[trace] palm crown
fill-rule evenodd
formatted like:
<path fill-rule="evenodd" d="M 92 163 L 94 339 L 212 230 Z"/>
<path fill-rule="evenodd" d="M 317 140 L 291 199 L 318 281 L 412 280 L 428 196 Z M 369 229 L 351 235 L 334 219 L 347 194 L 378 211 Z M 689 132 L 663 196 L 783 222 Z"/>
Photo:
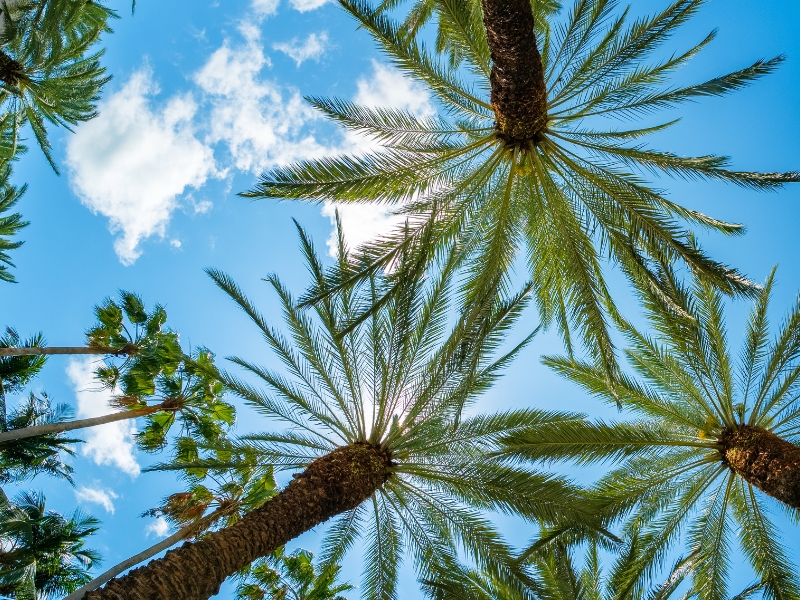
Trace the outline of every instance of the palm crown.
<path fill-rule="evenodd" d="M 21 494 L 11 503 L 3 496 L 0 511 L 0 541 L 3 551 L 0 563 L 0 593 L 22 600 L 60 597 L 90 580 L 88 570 L 100 560 L 97 552 L 84 547 L 85 538 L 97 531 L 99 523 L 96 519 L 77 511 L 68 519 L 57 513 L 46 510 L 44 495 L 26 492 Z"/>
<path fill-rule="evenodd" d="M 101 35 L 110 30 L 106 22 L 116 14 L 100 2 L 69 2 L 62 0 L 24 0 L 17 3 L 4 5 L 0 13 L 3 28 L 0 32 L 0 99 L 4 115 L 13 115 L 8 124 L 16 141 L 18 128 L 25 123 L 29 124 L 38 143 L 52 167 L 58 172 L 50 152 L 51 146 L 47 138 L 46 123 L 67 128 L 96 115 L 95 108 L 102 86 L 109 80 L 99 62 L 102 52 L 93 50 Z"/>
<path fill-rule="evenodd" d="M 641 541 L 635 536 L 617 547 L 618 554 L 607 567 L 601 553 L 603 545 L 595 538 L 584 549 L 572 547 L 559 541 L 545 545 L 528 558 L 535 568 L 536 580 L 535 588 L 519 587 L 508 581 L 499 579 L 473 570 L 461 569 L 450 574 L 443 580 L 426 582 L 429 595 L 435 600 L 532 600 L 539 597 L 549 600 L 668 600 L 680 593 L 684 600 L 697 597 L 692 588 L 686 591 L 682 585 L 694 567 L 694 557 L 679 558 L 665 576 L 648 578 L 647 585 L 632 585 L 641 571 L 638 556 Z M 763 584 L 754 584 L 739 592 L 732 600 L 746 600 L 762 590 Z M 580 553 L 584 554 L 582 566 L 576 559 Z"/>
<path fill-rule="evenodd" d="M 340 566 L 335 564 L 329 564 L 321 569 L 313 563 L 313 554 L 303 549 L 287 555 L 284 549 L 280 549 L 271 556 L 258 561 L 242 576 L 236 591 L 237 600 L 263 600 L 269 598 L 276 600 L 346 600 L 340 593 L 354 589 L 353 585 L 337 582 Z"/>
<path fill-rule="evenodd" d="M 506 438 L 508 454 L 529 459 L 574 460 L 583 464 L 612 459 L 626 459 L 597 485 L 597 493 L 616 500 L 623 511 L 632 511 L 628 529 L 643 527 L 640 561 L 646 564 L 662 558 L 670 545 L 684 533 L 696 558 L 695 581 L 700 599 L 725 599 L 731 564 L 732 533 L 736 531 L 742 551 L 764 583 L 769 598 L 799 598 L 798 576 L 786 555 L 778 530 L 769 517 L 770 509 L 759 489 L 776 499 L 797 519 L 800 504 L 800 407 L 797 402 L 800 344 L 800 304 L 795 304 L 772 341 L 767 315 L 773 276 L 759 292 L 745 331 L 745 341 L 736 366 L 728 345 L 721 296 L 705 283 L 697 283 L 693 290 L 683 287 L 669 268 L 663 266 L 659 280 L 665 295 L 644 288 L 645 307 L 657 334 L 651 338 L 621 319 L 622 330 L 631 346 L 626 353 L 639 378 L 622 375 L 612 390 L 598 366 L 568 358 L 549 357 L 546 362 L 593 394 L 620 403 L 633 414 L 631 420 L 617 423 L 577 421 L 539 428 Z"/>
<path fill-rule="evenodd" d="M 233 282 L 217 271 L 211 274 L 257 324 L 266 340 L 292 374 L 292 380 L 241 359 L 233 359 L 267 386 L 267 393 L 234 376 L 227 376 L 228 385 L 263 414 L 288 424 L 288 431 L 247 436 L 243 442 L 260 453 L 262 460 L 283 469 L 303 467 L 340 446 L 369 444 L 389 456 L 389 476 L 369 500 L 338 517 L 325 538 L 322 564 L 336 563 L 359 536 L 367 538 L 363 596 L 371 599 L 396 597 L 397 570 L 405 548 L 410 551 L 421 577 L 455 560 L 457 544 L 493 573 L 509 573 L 510 550 L 477 509 L 492 509 L 555 521 L 569 517 L 586 522 L 591 520 L 579 503 L 579 492 L 563 481 L 524 469 L 504 467 L 487 456 L 497 437 L 533 423 L 547 422 L 552 415 L 541 411 L 517 411 L 460 418 L 461 411 L 489 386 L 527 340 L 496 360 L 489 358 L 523 307 L 524 295 L 488 303 L 481 332 L 469 327 L 463 318 L 448 332 L 447 292 L 453 272 L 451 267 L 429 282 L 406 267 L 403 291 L 365 321 L 352 325 L 364 302 L 375 302 L 386 283 L 376 274 L 364 288 L 331 296 L 314 308 L 315 319 L 298 309 L 289 293 L 274 276 L 269 278 L 279 295 L 293 344 L 266 323 Z M 304 248 L 313 279 L 326 287 L 324 270 L 307 239 L 303 237 Z M 341 250 L 340 267 L 347 269 L 346 254 Z"/>
<path fill-rule="evenodd" d="M 387 17 L 362 0 L 341 0 L 342 5 L 371 33 L 397 68 L 431 88 L 442 108 L 442 116 L 425 120 L 403 110 L 360 107 L 344 100 L 311 98 L 312 105 L 343 126 L 374 139 L 383 147 L 365 154 L 313 160 L 268 171 L 246 197 L 346 202 L 379 202 L 392 204 L 407 217 L 408 236 L 405 226 L 369 245 L 363 257 L 364 273 L 392 262 L 401 248 L 415 247 L 422 255 L 433 256 L 454 239 L 460 243 L 461 258 L 468 266 L 468 301 L 500 286 L 520 248 L 525 248 L 538 305 L 545 322 L 556 322 L 569 341 L 569 329 L 576 324 L 587 342 L 599 350 L 610 373 L 615 363 L 605 306 L 608 296 L 603 271 L 604 255 L 631 275 L 656 281 L 648 266 L 652 257 L 682 260 L 690 269 L 728 294 L 749 291 L 752 285 L 737 272 L 713 260 L 689 242 L 687 224 L 730 234 L 741 233 L 741 226 L 717 220 L 674 202 L 645 182 L 640 173 L 654 171 L 680 177 L 721 180 L 756 189 L 770 189 L 798 178 L 798 174 L 740 172 L 729 169 L 727 158 L 717 156 L 681 157 L 673 153 L 649 149 L 637 142 L 676 123 L 618 129 L 615 122 L 649 115 L 701 97 L 725 95 L 774 70 L 782 59 L 760 60 L 746 68 L 694 86 L 668 87 L 668 77 L 713 40 L 713 33 L 691 48 L 662 61 L 651 57 L 702 5 L 702 0 L 678 0 L 654 16 L 627 23 L 627 12 L 615 17 L 616 3 L 609 0 L 579 0 L 563 21 L 552 23 L 552 33 L 542 33 L 541 58 L 547 93 L 544 126 L 523 139 L 506 134 L 488 97 L 492 62 L 478 2 L 427 2 L 438 11 L 440 26 L 445 23 L 451 54 L 456 51 L 463 68 L 451 70 Z"/>

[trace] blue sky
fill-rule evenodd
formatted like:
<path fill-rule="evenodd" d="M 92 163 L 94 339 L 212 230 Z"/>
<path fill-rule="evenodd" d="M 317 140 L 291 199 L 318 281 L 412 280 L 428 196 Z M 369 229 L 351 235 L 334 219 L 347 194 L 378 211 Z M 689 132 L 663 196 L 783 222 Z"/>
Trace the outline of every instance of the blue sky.
<path fill-rule="evenodd" d="M 400 106 L 425 115 L 436 110 L 424 90 L 389 68 L 367 37 L 336 4 L 318 0 L 139 1 L 133 17 L 125 1 L 112 4 L 122 15 L 106 40 L 105 64 L 114 78 L 105 91 L 98 118 L 69 133 L 51 132 L 62 176 L 56 176 L 35 147 L 17 164 L 15 180 L 30 186 L 19 207 L 32 225 L 22 233 L 27 243 L 14 254 L 18 284 L 0 286 L 3 322 L 26 334 L 43 331 L 51 345 L 80 344 L 94 304 L 121 288 L 139 292 L 148 303 L 165 304 L 171 325 L 187 343 L 206 345 L 221 357 L 236 354 L 264 364 L 274 364 L 252 326 L 212 284 L 202 269 L 211 266 L 229 272 L 277 324 L 276 304 L 259 278 L 276 271 L 290 288 L 300 293 L 306 282 L 291 218 L 299 219 L 322 249 L 331 234 L 331 207 L 244 200 L 235 195 L 251 186 L 261 170 L 290 161 L 360 148 L 363 142 L 343 135 L 304 105 L 302 95 L 334 95 L 368 104 Z M 681 154 L 727 153 L 737 169 L 780 171 L 800 169 L 800 36 L 800 5 L 784 0 L 763 3 L 714 0 L 673 40 L 676 50 L 703 38 L 712 28 L 720 28 L 718 40 L 680 73 L 679 81 L 702 80 L 749 64 L 757 58 L 785 54 L 789 58 L 776 74 L 729 98 L 704 100 L 681 110 L 682 123 L 658 137 L 658 145 Z M 156 541 L 155 521 L 137 516 L 180 487 L 171 476 L 139 472 L 156 459 L 132 450 L 130 424 L 119 424 L 88 433 L 75 461 L 76 487 L 42 478 L 24 486 L 44 489 L 53 508 L 69 512 L 79 503 L 103 520 L 103 531 L 92 540 L 110 566 Z M 748 234 L 742 238 L 702 237 L 710 252 L 760 281 L 779 263 L 778 287 L 773 308 L 777 320 L 800 291 L 797 232 L 800 219 L 800 186 L 765 195 L 720 184 L 663 180 L 672 197 L 716 217 L 748 224 Z M 519 405 L 554 406 L 608 416 L 612 413 L 539 365 L 538 356 L 559 350 L 556 337 L 541 335 L 484 401 L 493 408 Z M 53 359 L 35 385 L 58 401 L 72 403 L 83 417 L 104 412 L 104 398 L 88 391 L 90 369 L 83 363 Z M 369 207 L 344 211 L 345 233 L 353 246 L 391 224 L 383 210 Z M 731 338 L 738 340 L 748 306 L 743 301 L 730 306 Z M 240 411 L 240 431 L 265 429 L 270 426 L 245 408 Z M 513 542 L 522 544 L 533 532 L 527 526 L 500 520 Z M 797 531 L 781 520 L 796 563 L 800 561 Z M 664 5 L 663 1 L 638 0 L 632 11 L 649 12 Z M 416 597 L 416 582 L 406 569 L 402 597 Z M 345 576 L 358 583 L 358 555 L 346 562 Z M 519 336 L 537 324 L 533 312 L 520 323 Z M 315 531 L 298 542 L 315 551 L 319 536 Z M 746 584 L 751 577 L 742 569 L 739 581 Z"/>

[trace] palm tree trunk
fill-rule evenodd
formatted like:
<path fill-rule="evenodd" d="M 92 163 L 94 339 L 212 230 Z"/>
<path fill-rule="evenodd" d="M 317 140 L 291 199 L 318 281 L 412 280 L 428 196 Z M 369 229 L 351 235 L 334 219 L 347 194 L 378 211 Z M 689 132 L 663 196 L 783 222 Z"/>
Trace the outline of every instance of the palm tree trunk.
<path fill-rule="evenodd" d="M 776 435 L 759 427 L 740 425 L 737 430 L 727 433 L 721 440 L 724 458 L 731 468 L 748 482 L 772 497 L 795 509 L 800 509 L 800 447 L 780 438 Z"/>
<path fill-rule="evenodd" d="M 8 85 L 16 86 L 25 75 L 23 66 L 0 49 L 0 81 Z"/>
<path fill-rule="evenodd" d="M 98 347 L 86 346 L 74 347 L 14 347 L 0 348 L 0 357 L 23 356 L 50 355 L 106 355 L 110 354 L 119 355 L 130 355 L 136 353 L 136 347 L 132 344 L 128 344 L 122 348 Z M 0 75 L 0 80 L 2 80 L 2 75 Z"/>
<path fill-rule="evenodd" d="M 182 540 L 194 535 L 199 531 L 212 524 L 222 517 L 233 512 L 231 507 L 222 507 L 195 522 L 182 528 L 169 537 L 139 553 L 119 563 L 88 583 L 67 596 L 62 600 L 79 600 L 88 592 L 96 589 L 121 573 L 169 548 Z"/>
<path fill-rule="evenodd" d="M 47 424 L 0 432 L 0 443 L 38 436 L 54 434 L 101 425 L 118 421 L 146 416 L 165 409 L 164 403 L 158 405 L 132 410 L 126 410 L 98 417 L 77 420 L 67 422 Z"/>
<path fill-rule="evenodd" d="M 539 135 L 547 126 L 547 94 L 542 61 L 537 46 L 534 30 L 534 19 L 530 0 L 482 0 L 484 23 L 493 64 L 490 77 L 491 89 L 491 102 L 496 115 L 497 126 L 500 133 L 514 143 L 537 143 Z"/>
<path fill-rule="evenodd" d="M 370 497 L 389 477 L 390 457 L 380 449 L 362 443 L 339 448 L 313 462 L 279 494 L 232 526 L 212 533 L 197 543 L 187 543 L 121 578 L 110 581 L 104 588 L 89 592 L 83 597 L 87 600 L 204 600 L 217 593 L 224 580 L 256 559 L 267 555 L 296 537 L 332 517 L 354 508 Z"/>
<path fill-rule="evenodd" d="M 185 527 L 158 543 L 116 565 L 93 580 L 67 596 L 62 600 L 80 600 L 88 592 L 96 589 L 128 569 L 144 561 L 169 548 L 185 538 L 190 536 L 192 527 Z"/>

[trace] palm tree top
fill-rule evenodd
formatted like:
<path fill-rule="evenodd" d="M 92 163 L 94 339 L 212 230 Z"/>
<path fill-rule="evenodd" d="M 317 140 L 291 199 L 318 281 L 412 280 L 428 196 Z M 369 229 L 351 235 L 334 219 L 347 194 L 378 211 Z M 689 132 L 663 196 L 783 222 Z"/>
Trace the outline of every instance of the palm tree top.
<path fill-rule="evenodd" d="M 654 333 L 644 333 L 620 317 L 620 325 L 629 345 L 626 353 L 634 374 L 621 374 L 611 387 L 601 367 L 569 357 L 547 357 L 544 362 L 594 395 L 622 405 L 631 418 L 622 422 L 578 421 L 533 429 L 507 437 L 507 456 L 529 459 L 571 460 L 582 464 L 623 460 L 596 485 L 596 493 L 617 502 L 618 514 L 627 514 L 629 531 L 642 530 L 642 549 L 638 560 L 646 564 L 663 560 L 669 547 L 684 535 L 696 562 L 694 580 L 701 600 L 724 600 L 731 572 L 732 533 L 736 532 L 741 550 L 761 580 L 769 598 L 800 598 L 800 580 L 770 513 L 772 508 L 762 492 L 780 502 L 778 506 L 796 520 L 800 514 L 800 406 L 796 403 L 800 370 L 800 300 L 795 304 L 771 336 L 769 305 L 774 283 L 774 270 L 757 294 L 745 330 L 744 343 L 738 355 L 729 347 L 722 296 L 705 282 L 696 282 L 692 288 L 681 283 L 668 265 L 659 266 L 659 287 L 642 284 L 639 289 Z"/>
<path fill-rule="evenodd" d="M 89 569 L 100 563 L 100 555 L 95 551 L 84 547 L 85 539 L 98 530 L 99 521 L 77 510 L 68 518 L 46 508 L 44 495 L 36 492 L 22 492 L 11 502 L 4 498 L 0 513 L 0 539 L 3 545 L 3 554 L 0 563 L 0 594 L 21 600 L 39 600 L 60 598 L 92 579 L 88 574 Z"/>
<path fill-rule="evenodd" d="M 240 576 L 240 582 L 236 590 L 237 600 L 263 600 L 264 598 L 302 600 L 347 600 L 339 594 L 353 590 L 354 586 L 337 581 L 341 567 L 333 563 L 321 568 L 313 563 L 314 555 L 310 552 L 300 549 L 288 555 L 282 547 L 270 556 L 260 560 Z"/>
<path fill-rule="evenodd" d="M 231 359 L 267 388 L 262 390 L 237 375 L 225 374 L 227 385 L 261 413 L 288 426 L 285 430 L 245 436 L 240 443 L 258 453 L 260 460 L 281 469 L 296 469 L 326 461 L 352 460 L 352 449 L 360 449 L 357 460 L 383 461 L 375 473 L 385 473 L 368 493 L 334 521 L 323 542 L 322 566 L 337 563 L 358 537 L 365 537 L 366 551 L 363 596 L 367 598 L 396 598 L 398 567 L 407 549 L 419 573 L 425 576 L 456 558 L 459 545 L 482 566 L 497 574 L 515 570 L 510 549 L 479 510 L 490 509 L 553 521 L 570 517 L 594 524 L 592 509 L 582 504 L 579 491 L 564 480 L 524 468 L 506 467 L 488 456 L 498 437 L 523 426 L 553 419 L 553 413 L 526 410 L 465 416 L 461 413 L 492 385 L 500 372 L 527 343 L 529 337 L 498 358 L 492 358 L 525 304 L 525 293 L 506 298 L 488 299 L 483 309 L 452 323 L 448 294 L 454 272 L 452 266 L 432 277 L 401 262 L 392 276 L 402 278 L 401 290 L 367 318 L 359 319 L 364 304 L 378 301 L 390 275 L 375 273 L 365 284 L 330 295 L 312 309 L 303 310 L 275 276 L 267 277 L 281 300 L 288 336 L 270 326 L 236 284 L 222 272 L 210 271 L 212 278 L 250 316 L 289 373 L 289 377 L 239 358 Z M 327 286 L 325 271 L 309 239 L 301 232 L 303 250 L 315 284 Z M 348 270 L 346 249 L 340 235 L 340 267 Z"/>
<path fill-rule="evenodd" d="M 373 138 L 381 148 L 363 154 L 313 160 L 267 171 L 245 197 L 344 202 L 384 202 L 408 217 L 409 237 L 404 226 L 370 244 L 357 256 L 364 274 L 390 263 L 410 246 L 429 261 L 453 240 L 458 240 L 466 273 L 465 304 L 508 284 L 510 266 L 520 252 L 525 252 L 542 321 L 558 325 L 569 347 L 581 341 L 602 357 L 610 374 L 616 368 L 607 307 L 610 296 L 604 274 L 610 260 L 631 277 L 655 278 L 648 265 L 659 256 L 679 261 L 728 294 L 751 293 L 754 285 L 738 271 L 714 260 L 690 242 L 690 226 L 737 235 L 743 227 L 713 218 L 672 200 L 646 181 L 651 172 L 687 179 L 720 180 L 763 191 L 800 179 L 798 173 L 761 173 L 732 170 L 726 157 L 711 155 L 688 157 L 646 147 L 645 140 L 678 122 L 667 110 L 707 96 L 722 96 L 746 86 L 777 68 L 783 57 L 756 61 L 747 67 L 695 85 L 671 87 L 670 76 L 714 40 L 714 32 L 688 49 L 661 60 L 654 55 L 703 6 L 703 0 L 677 0 L 656 14 L 633 21 L 613 0 L 579 0 L 564 17 L 551 17 L 550 27 L 540 34 L 541 60 L 547 93 L 546 123 L 531 137 L 520 139 L 503 134 L 488 93 L 494 91 L 492 60 L 478 2 L 425 1 L 439 16 L 440 27 L 447 25 L 449 49 L 457 53 L 462 67 L 455 71 L 388 16 L 364 0 L 340 0 L 343 7 L 369 32 L 396 67 L 430 87 L 441 107 L 441 115 L 424 120 L 404 110 L 363 107 L 340 99 L 309 98 L 310 103 L 342 126 Z M 352 277 L 339 277 L 340 285 L 350 284 Z M 629 125 L 647 116 L 647 125 Z"/>

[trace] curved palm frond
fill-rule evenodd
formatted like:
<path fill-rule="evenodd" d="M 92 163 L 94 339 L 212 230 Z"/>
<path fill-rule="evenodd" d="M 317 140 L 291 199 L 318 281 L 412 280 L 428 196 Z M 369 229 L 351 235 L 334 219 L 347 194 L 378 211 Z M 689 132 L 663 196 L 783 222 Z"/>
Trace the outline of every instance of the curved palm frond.
<path fill-rule="evenodd" d="M 298 469 L 341 446 L 367 443 L 383 449 L 391 455 L 390 477 L 362 506 L 340 515 L 327 534 L 322 556 L 323 566 L 337 563 L 358 537 L 365 541 L 364 595 L 368 598 L 396 598 L 399 562 L 410 555 L 421 578 L 426 578 L 437 565 L 455 563 L 461 550 L 483 568 L 499 576 L 526 576 L 517 566 L 511 550 L 482 511 L 488 509 L 556 523 L 570 520 L 597 526 L 593 506 L 586 505 L 580 490 L 564 479 L 520 467 L 509 467 L 491 456 L 500 438 L 526 426 L 578 419 L 573 414 L 528 410 L 466 416 L 461 413 L 489 388 L 509 361 L 527 344 L 529 337 L 499 356 L 494 356 L 523 308 L 528 294 L 486 299 L 483 309 L 462 315 L 454 324 L 447 299 L 454 271 L 446 269 L 433 276 L 408 268 L 399 268 L 391 275 L 376 273 L 360 285 L 329 295 L 310 310 L 303 310 L 275 276 L 267 277 L 281 302 L 287 333 L 271 327 L 228 275 L 210 270 L 212 279 L 233 298 L 260 329 L 265 340 L 283 363 L 288 376 L 237 358 L 233 361 L 247 370 L 247 378 L 225 374 L 227 385 L 260 413 L 287 425 L 286 430 L 245 436 L 239 443 L 276 468 Z M 301 231 L 301 239 L 313 281 L 322 288 L 329 286 L 327 275 L 308 237 Z M 378 302 L 386 291 L 388 277 L 404 278 L 401 290 L 359 321 L 364 304 Z M 349 269 L 346 255 L 339 258 L 342 269 Z"/>
<path fill-rule="evenodd" d="M 619 322 L 629 344 L 627 355 L 637 377 L 624 376 L 611 388 L 601 366 L 565 357 L 547 357 L 544 362 L 594 395 L 620 404 L 632 414 L 632 419 L 616 423 L 582 420 L 545 424 L 518 431 L 504 439 L 506 456 L 528 460 L 571 461 L 582 465 L 615 460 L 615 468 L 596 485 L 596 494 L 613 502 L 616 516 L 628 515 L 627 530 L 640 533 L 641 548 L 636 562 L 655 569 L 678 539 L 686 540 L 694 560 L 694 588 L 700 600 L 721 600 L 727 597 L 731 570 L 730 557 L 735 538 L 757 575 L 768 598 L 800 598 L 800 580 L 765 506 L 761 491 L 776 499 L 796 518 L 799 506 L 795 481 L 800 481 L 796 459 L 800 409 L 797 402 L 800 349 L 800 304 L 794 306 L 771 339 L 767 316 L 774 279 L 774 270 L 757 294 L 745 331 L 745 342 L 736 362 L 729 348 L 721 295 L 705 282 L 696 282 L 693 290 L 681 284 L 669 265 L 661 265 L 657 269 L 659 284 L 657 290 L 640 280 L 639 290 L 656 336 L 646 336 L 620 317 Z M 791 492 L 782 495 L 768 482 L 781 482 Z M 783 464 L 770 453 L 775 447 L 786 453 Z M 746 466 L 739 459 L 744 443 L 750 452 Z"/>
<path fill-rule="evenodd" d="M 310 302 L 394 262 L 399 254 L 413 249 L 422 261 L 433 261 L 453 242 L 460 247 L 459 265 L 465 270 L 464 306 L 470 306 L 476 298 L 506 289 L 512 261 L 521 252 L 527 253 L 533 293 L 544 322 L 557 324 L 571 348 L 574 327 L 594 354 L 602 357 L 608 375 L 617 371 L 609 312 L 614 307 L 604 279 L 609 262 L 620 266 L 630 277 L 657 281 L 650 262 L 664 259 L 682 262 L 712 286 L 727 294 L 752 294 L 755 286 L 737 271 L 712 259 L 691 241 L 691 226 L 734 235 L 743 232 L 740 225 L 720 221 L 677 203 L 646 181 L 650 172 L 686 179 L 719 180 L 762 191 L 800 180 L 799 173 L 761 173 L 733 170 L 724 156 L 685 157 L 647 147 L 641 140 L 676 123 L 667 117 L 657 125 L 619 127 L 616 123 L 652 115 L 701 97 L 726 95 L 773 71 L 783 59 L 760 60 L 740 70 L 694 85 L 672 88 L 668 82 L 675 71 L 712 42 L 713 34 L 667 59 L 654 59 L 654 53 L 703 6 L 702 0 L 677 0 L 655 15 L 631 21 L 613 0 L 578 0 L 564 17 L 537 15 L 548 92 L 548 126 L 531 140 L 510 140 L 498 132 L 489 98 L 489 54 L 478 1 L 422 0 L 414 5 L 406 25 L 397 24 L 387 12 L 400 2 L 385 2 L 376 8 L 364 0 L 341 0 L 342 5 L 373 37 L 396 68 L 431 89 L 442 109 L 440 117 L 425 120 L 403 111 L 358 106 L 339 100 L 310 99 L 313 105 L 347 129 L 371 136 L 379 148 L 363 155 L 330 157 L 275 169 L 263 174 L 259 183 L 243 196 L 341 202 L 387 202 L 408 219 L 405 225 L 362 248 L 354 258 L 358 268 L 330 276 L 328 290 L 317 289 L 304 300 Z M 410 34 L 432 17 L 439 25 L 438 49 L 448 53 L 452 63 L 470 66 L 457 71 Z M 536 2 L 543 11 L 550 4 Z"/>

